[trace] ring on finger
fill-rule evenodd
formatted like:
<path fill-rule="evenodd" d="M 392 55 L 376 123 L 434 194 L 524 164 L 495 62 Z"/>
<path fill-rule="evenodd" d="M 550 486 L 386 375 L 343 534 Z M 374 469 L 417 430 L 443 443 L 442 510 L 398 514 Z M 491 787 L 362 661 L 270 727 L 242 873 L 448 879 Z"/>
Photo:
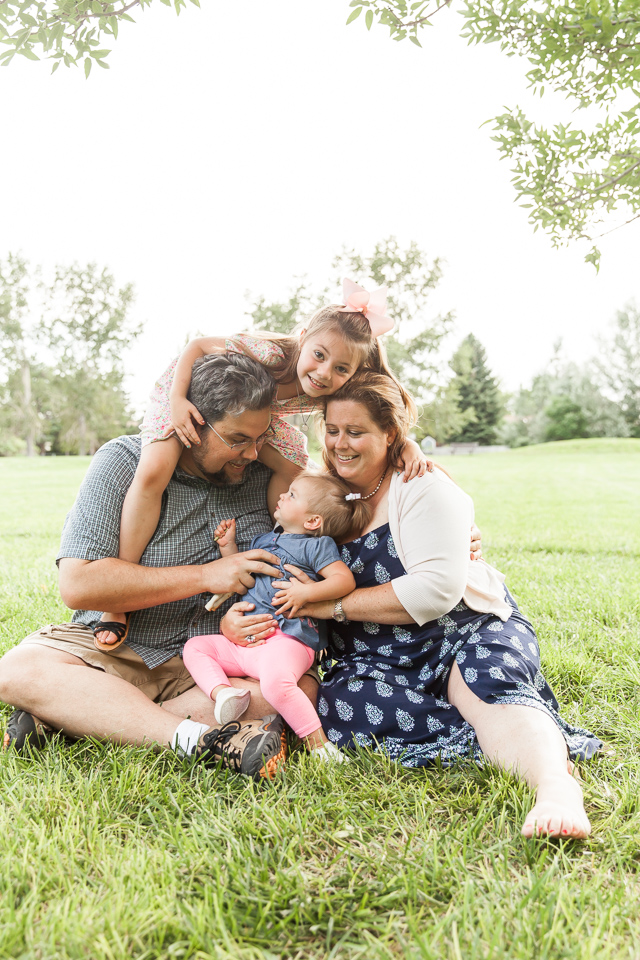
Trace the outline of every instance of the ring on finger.
<path fill-rule="evenodd" d="M 248 635 L 246 638 L 247 643 L 252 644 L 257 640 L 255 639 L 257 639 L 255 635 Z"/>

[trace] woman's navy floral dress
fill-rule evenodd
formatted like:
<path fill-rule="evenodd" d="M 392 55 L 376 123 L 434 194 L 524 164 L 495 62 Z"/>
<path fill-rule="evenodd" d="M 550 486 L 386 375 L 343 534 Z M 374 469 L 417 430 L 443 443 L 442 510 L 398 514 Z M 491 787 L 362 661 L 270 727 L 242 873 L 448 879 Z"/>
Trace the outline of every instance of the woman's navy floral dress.
<path fill-rule="evenodd" d="M 328 654 L 334 659 L 324 677 L 317 706 L 327 737 L 339 747 L 375 746 L 407 766 L 421 766 L 440 757 L 445 763 L 464 756 L 480 759 L 482 754 L 473 729 L 446 699 L 448 678 L 455 659 L 469 688 L 486 703 L 522 704 L 547 712 L 562 732 L 572 758 L 590 758 L 603 744 L 588 732 L 568 725 L 558 714 L 558 703 L 540 671 L 539 647 L 532 627 L 519 611 L 512 597 L 506 595 L 514 610 L 506 623 L 491 614 L 478 614 L 461 602 L 447 615 L 423 625 L 390 626 L 371 622 L 332 623 Z M 342 557 L 354 574 L 358 588 L 386 583 L 405 574 L 387 524 L 341 547 Z"/>

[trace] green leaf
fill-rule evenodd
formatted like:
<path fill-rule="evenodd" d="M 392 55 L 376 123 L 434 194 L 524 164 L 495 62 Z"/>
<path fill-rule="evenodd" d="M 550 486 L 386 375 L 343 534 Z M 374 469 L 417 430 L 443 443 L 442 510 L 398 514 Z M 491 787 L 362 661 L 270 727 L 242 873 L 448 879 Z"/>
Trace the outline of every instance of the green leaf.
<path fill-rule="evenodd" d="M 92 64 L 92 60 L 88 57 L 84 61 L 84 68 L 85 78 L 88 78 L 91 71 Z"/>
<path fill-rule="evenodd" d="M 370 30 L 373 23 L 374 14 L 372 10 L 368 10 L 365 17 L 365 21 L 367 30 Z"/>
<path fill-rule="evenodd" d="M 97 60 L 100 60 L 105 57 L 108 56 L 111 51 L 107 49 L 102 49 L 98 50 L 92 50 L 90 54 L 91 57 Z"/>
<path fill-rule="evenodd" d="M 591 263 L 595 268 L 597 273 L 598 271 L 599 273 L 601 255 L 601 251 L 596 247 L 594 246 L 591 250 L 585 257 L 585 262 Z"/>
<path fill-rule="evenodd" d="M 413 43 L 420 48 L 422 48 L 422 46 L 420 42 L 417 37 L 412 35 L 409 39 L 410 39 L 412 43 Z"/>
<path fill-rule="evenodd" d="M 51 72 L 52 74 L 56 72 L 60 65 L 60 60 L 57 60 L 54 64 Z"/>
<path fill-rule="evenodd" d="M 349 16 L 346 22 L 347 25 L 354 21 L 361 14 L 362 10 L 362 6 L 357 6 L 359 7 L 355 8 Z"/>

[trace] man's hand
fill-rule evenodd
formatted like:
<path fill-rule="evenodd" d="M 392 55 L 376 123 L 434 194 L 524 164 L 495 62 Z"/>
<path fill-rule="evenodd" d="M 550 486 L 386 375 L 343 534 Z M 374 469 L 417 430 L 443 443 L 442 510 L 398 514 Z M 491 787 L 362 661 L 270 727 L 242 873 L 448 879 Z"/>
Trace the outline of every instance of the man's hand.
<path fill-rule="evenodd" d="M 285 582 L 286 586 L 276 592 L 273 598 L 273 604 L 278 607 L 278 612 L 284 615 L 289 619 L 298 615 L 299 609 L 305 605 L 310 599 L 310 593 L 308 583 L 312 582 L 309 578 L 306 584 L 295 578 Z"/>
<path fill-rule="evenodd" d="M 274 631 L 278 624 L 269 614 L 250 615 L 246 612 L 255 609 L 255 604 L 244 601 L 234 603 L 227 612 L 221 622 L 220 629 L 224 636 L 233 643 L 242 646 L 254 646 L 262 644 Z M 247 637 L 255 638 L 252 642 L 247 640 Z"/>
<path fill-rule="evenodd" d="M 217 560 L 202 566 L 202 587 L 201 592 L 220 593 L 236 593 L 243 596 L 249 587 L 254 586 L 256 574 L 265 574 L 272 577 L 280 575 L 279 558 L 265 550 L 259 549 L 254 549 Z"/>
<path fill-rule="evenodd" d="M 474 522 L 472 525 L 471 532 L 470 555 L 471 560 L 480 560 L 482 557 L 482 547 L 481 532 Z"/>

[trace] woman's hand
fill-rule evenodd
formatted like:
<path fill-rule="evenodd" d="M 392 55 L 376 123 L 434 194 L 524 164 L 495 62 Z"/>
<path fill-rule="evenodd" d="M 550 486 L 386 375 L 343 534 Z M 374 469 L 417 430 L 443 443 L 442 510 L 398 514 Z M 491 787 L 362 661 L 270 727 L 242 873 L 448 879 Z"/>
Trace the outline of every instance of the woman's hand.
<path fill-rule="evenodd" d="M 482 547 L 481 532 L 474 522 L 471 528 L 470 559 L 473 560 L 480 560 L 482 557 Z"/>
<path fill-rule="evenodd" d="M 333 618 L 335 604 L 335 600 L 321 600 L 323 601 L 308 602 L 302 605 L 298 610 L 296 616 L 301 617 L 309 617 L 319 619 L 329 620 Z"/>
<path fill-rule="evenodd" d="M 184 397 L 172 397 L 170 401 L 172 423 L 177 435 L 183 444 L 188 448 L 193 444 L 200 445 L 200 439 L 194 425 L 194 422 L 204 426 L 205 421 L 196 407 Z"/>
<path fill-rule="evenodd" d="M 417 476 L 422 476 L 427 472 L 433 472 L 434 466 L 433 462 L 427 459 L 422 452 L 418 444 L 412 440 L 407 440 L 400 455 L 399 462 L 396 466 L 404 471 L 403 482 L 407 482 Z"/>
<path fill-rule="evenodd" d="M 227 639 L 240 646 L 254 646 L 263 644 L 268 637 L 273 633 L 278 624 L 269 614 L 249 615 L 247 611 L 253 610 L 256 605 L 242 600 L 232 605 L 221 621 L 220 630 Z"/>

